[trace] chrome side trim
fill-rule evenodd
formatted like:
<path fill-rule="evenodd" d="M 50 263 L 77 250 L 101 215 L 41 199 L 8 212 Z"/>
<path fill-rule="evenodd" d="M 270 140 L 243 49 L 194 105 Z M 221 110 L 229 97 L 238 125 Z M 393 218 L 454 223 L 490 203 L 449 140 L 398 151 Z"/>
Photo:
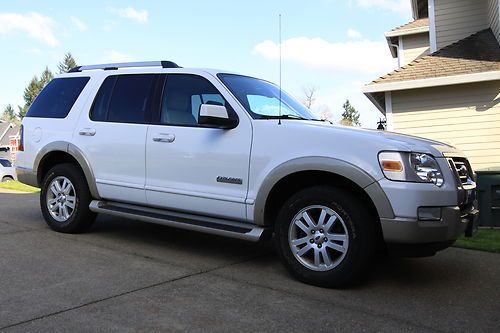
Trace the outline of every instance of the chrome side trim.
<path fill-rule="evenodd" d="M 245 198 L 230 197 L 228 196 L 220 195 L 209 193 L 197 192 L 171 188 L 162 187 L 147 185 L 144 188 L 148 191 L 171 194 L 180 195 L 205 199 L 217 200 L 222 201 L 244 204 L 246 202 Z M 100 180 L 97 182 L 101 182 Z"/>
<path fill-rule="evenodd" d="M 262 238 L 269 235 L 269 230 L 255 225 L 233 221 L 189 214 L 146 207 L 122 203 L 93 200 L 89 206 L 90 210 L 94 212 L 106 214 L 173 227 L 227 237 L 256 242 Z"/>
<path fill-rule="evenodd" d="M 96 183 L 99 184 L 106 185 L 117 186 L 123 188 L 128 188 L 133 189 L 144 190 L 144 185 L 140 185 L 136 184 L 123 182 L 108 180 L 96 179 Z"/>

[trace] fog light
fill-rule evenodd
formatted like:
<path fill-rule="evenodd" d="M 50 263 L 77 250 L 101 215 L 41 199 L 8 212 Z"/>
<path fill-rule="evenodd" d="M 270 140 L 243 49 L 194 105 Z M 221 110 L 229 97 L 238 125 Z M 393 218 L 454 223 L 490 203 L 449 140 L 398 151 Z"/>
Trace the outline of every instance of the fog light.
<path fill-rule="evenodd" d="M 418 210 L 418 219 L 422 221 L 440 221 L 441 219 L 441 207 L 419 207 Z"/>

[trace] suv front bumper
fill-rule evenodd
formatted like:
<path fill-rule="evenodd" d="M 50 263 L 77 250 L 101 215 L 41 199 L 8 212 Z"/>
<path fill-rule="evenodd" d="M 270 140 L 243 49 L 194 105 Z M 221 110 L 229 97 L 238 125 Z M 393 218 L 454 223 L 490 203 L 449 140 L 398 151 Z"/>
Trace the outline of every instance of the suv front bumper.
<path fill-rule="evenodd" d="M 443 242 L 456 240 L 459 236 L 463 234 L 469 229 L 471 234 L 477 228 L 478 218 L 478 210 L 472 207 L 468 212 L 462 212 L 458 206 L 442 207 L 441 221 L 422 221 L 414 219 L 398 218 L 390 219 L 382 218 L 381 222 L 384 238 L 387 243 L 403 243 L 408 244 L 431 243 Z"/>

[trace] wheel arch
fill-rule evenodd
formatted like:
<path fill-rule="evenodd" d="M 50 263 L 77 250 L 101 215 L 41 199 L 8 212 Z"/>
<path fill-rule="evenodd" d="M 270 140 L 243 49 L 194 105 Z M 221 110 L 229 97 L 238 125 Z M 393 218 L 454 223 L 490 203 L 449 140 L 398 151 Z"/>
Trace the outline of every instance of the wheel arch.
<path fill-rule="evenodd" d="M 391 204 L 377 181 L 363 170 L 356 166 L 347 162 L 327 157 L 308 157 L 292 160 L 282 164 L 271 171 L 264 181 L 256 198 L 254 208 L 254 217 L 255 223 L 263 225 L 272 225 L 275 218 L 282 205 L 291 194 L 303 188 L 316 185 L 332 185 L 348 189 L 359 195 L 362 200 L 368 204 L 371 212 L 378 221 L 384 216 L 394 216 Z"/>
<path fill-rule="evenodd" d="M 34 165 L 34 169 L 37 173 L 36 175 L 38 184 L 40 187 L 46 173 L 55 165 L 66 162 L 72 163 L 78 166 L 84 174 L 91 193 L 94 198 L 99 199 L 100 197 L 97 188 L 94 174 L 88 161 L 81 150 L 73 144 L 61 141 L 57 141 L 47 145 L 40 150 L 35 159 Z"/>

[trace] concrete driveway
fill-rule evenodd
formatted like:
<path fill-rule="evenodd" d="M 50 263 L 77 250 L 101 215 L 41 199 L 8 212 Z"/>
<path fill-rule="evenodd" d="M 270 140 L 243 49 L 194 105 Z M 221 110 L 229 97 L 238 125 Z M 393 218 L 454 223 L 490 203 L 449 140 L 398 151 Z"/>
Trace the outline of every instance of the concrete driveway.
<path fill-rule="evenodd" d="M 426 259 L 377 259 L 374 272 L 365 282 L 346 290 L 331 290 L 313 287 L 297 282 L 286 273 L 270 246 L 248 243 L 127 220 L 101 216 L 88 234 L 68 235 L 52 232 L 46 227 L 38 207 L 38 194 L 0 194 L 0 330 L 5 332 L 150 331 L 205 331 L 248 332 L 262 331 L 283 332 L 387 331 L 500 332 L 500 255 L 452 248 Z"/>

